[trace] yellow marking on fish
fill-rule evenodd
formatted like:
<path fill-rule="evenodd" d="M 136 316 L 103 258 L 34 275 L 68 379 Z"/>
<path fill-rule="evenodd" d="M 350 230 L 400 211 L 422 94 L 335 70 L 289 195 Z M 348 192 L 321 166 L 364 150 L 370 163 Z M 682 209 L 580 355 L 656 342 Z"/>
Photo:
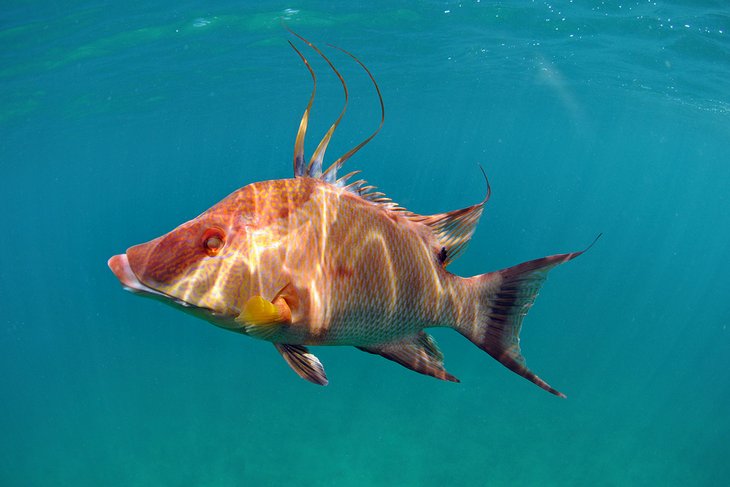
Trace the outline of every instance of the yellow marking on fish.
<path fill-rule="evenodd" d="M 261 326 L 276 324 L 281 321 L 281 316 L 279 310 L 274 304 L 260 296 L 252 296 L 245 304 L 241 313 L 236 319 L 236 321 L 243 324 Z"/>

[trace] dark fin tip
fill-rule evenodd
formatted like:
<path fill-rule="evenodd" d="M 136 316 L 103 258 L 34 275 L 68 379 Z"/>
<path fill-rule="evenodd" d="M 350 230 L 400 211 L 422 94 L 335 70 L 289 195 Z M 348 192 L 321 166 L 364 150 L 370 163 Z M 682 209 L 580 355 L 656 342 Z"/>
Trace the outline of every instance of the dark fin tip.
<path fill-rule="evenodd" d="M 479 164 L 479 167 L 484 177 L 487 187 L 487 192 L 485 197 L 482 203 L 483 205 L 487 203 L 491 196 L 492 191 L 491 190 L 491 185 L 490 185 L 488 177 L 485 170 L 481 164 Z"/>
<path fill-rule="evenodd" d="M 591 249 L 597 241 L 602 237 L 603 233 L 601 232 L 596 236 L 589 246 L 584 249 L 581 253 L 584 253 Z"/>

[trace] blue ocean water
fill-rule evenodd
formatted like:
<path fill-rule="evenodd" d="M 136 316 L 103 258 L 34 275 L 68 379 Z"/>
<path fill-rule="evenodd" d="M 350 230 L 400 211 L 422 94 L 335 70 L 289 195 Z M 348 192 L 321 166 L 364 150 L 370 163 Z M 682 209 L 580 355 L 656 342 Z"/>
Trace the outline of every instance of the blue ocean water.
<path fill-rule="evenodd" d="M 730 477 L 730 298 L 730 224 L 730 8 L 723 1 L 534 1 L 214 2 L 8 2 L 0 15 L 0 158 L 4 229 L 0 234 L 0 484 L 4 486 L 254 486 L 296 484 L 318 486 L 393 485 L 725 485 Z M 485 190 L 478 163 L 487 171 L 494 192 L 468 251 L 449 269 L 467 277 L 545 255 L 582 249 L 601 231 L 604 237 L 585 255 L 553 271 L 523 326 L 521 346 L 531 368 L 569 397 L 559 400 L 510 372 L 453 331 L 433 331 L 459 384 L 441 382 L 348 347 L 314 349 L 326 367 L 331 385 L 319 388 L 296 377 L 270 344 L 229 333 L 166 306 L 125 293 L 107 267 L 106 260 L 197 215 L 240 186 L 259 180 L 290 177 L 294 137 L 312 85 L 309 75 L 289 45 L 284 23 L 322 46 L 333 43 L 356 54 L 376 76 L 386 104 L 386 122 L 381 134 L 347 163 L 406 208 L 429 214 L 479 202 Z M 377 127 L 380 105 L 367 75 L 346 54 L 326 49 L 347 80 L 351 98 L 347 114 L 330 147 L 330 162 L 363 139 Z M 308 54 L 320 78 L 307 148 L 311 150 L 342 107 L 342 87 L 312 51 Z"/>

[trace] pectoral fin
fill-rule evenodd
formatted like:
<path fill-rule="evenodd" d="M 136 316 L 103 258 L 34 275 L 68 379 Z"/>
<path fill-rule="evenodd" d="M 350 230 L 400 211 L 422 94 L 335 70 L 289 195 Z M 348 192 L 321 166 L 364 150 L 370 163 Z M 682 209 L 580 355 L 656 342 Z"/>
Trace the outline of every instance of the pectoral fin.
<path fill-rule="evenodd" d="M 235 321 L 242 324 L 247 334 L 260 339 L 268 339 L 278 330 L 280 326 L 291 323 L 291 311 L 287 303 L 283 298 L 279 296 L 272 302 L 267 300 L 261 296 L 256 295 L 250 298 L 244 305 L 243 309 Z"/>
<path fill-rule="evenodd" d="M 274 345 L 292 369 L 302 378 L 319 385 L 327 385 L 328 381 L 323 366 L 317 357 L 311 353 L 306 347 L 300 345 L 278 344 Z"/>
<path fill-rule="evenodd" d="M 356 347 L 361 350 L 370 353 L 380 355 L 419 373 L 431 376 L 445 381 L 460 382 L 457 378 L 447 372 L 443 365 L 443 355 L 432 337 L 423 331 L 404 340 L 368 347 Z"/>

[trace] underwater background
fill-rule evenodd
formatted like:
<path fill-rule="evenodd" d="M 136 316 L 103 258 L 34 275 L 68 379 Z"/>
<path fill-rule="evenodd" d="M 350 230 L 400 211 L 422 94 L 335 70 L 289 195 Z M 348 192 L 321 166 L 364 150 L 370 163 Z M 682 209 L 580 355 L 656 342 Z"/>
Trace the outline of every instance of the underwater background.
<path fill-rule="evenodd" d="M 730 474 L 730 244 L 730 7 L 725 1 L 544 1 L 195 2 L 5 1 L 0 14 L 0 190 L 3 228 L 0 239 L 0 486 L 526 485 L 727 485 Z M 286 24 L 322 47 L 349 82 L 349 110 L 328 151 L 329 163 L 374 131 L 380 118 L 377 95 L 364 70 L 328 42 L 355 53 L 376 76 L 386 105 L 383 132 L 346 164 L 409 210 L 429 214 L 480 202 L 486 189 L 478 165 L 482 164 L 494 191 L 469 249 L 449 270 L 465 277 L 495 270 L 545 255 L 583 249 L 602 231 L 604 235 L 588 253 L 552 271 L 523 327 L 521 346 L 530 368 L 569 397 L 562 401 L 515 375 L 452 330 L 434 329 L 449 369 L 462 383 L 440 382 L 350 347 L 312 348 L 325 365 L 331 385 L 321 388 L 297 378 L 270 344 L 225 331 L 159 303 L 124 292 L 106 264 L 108 258 L 191 219 L 239 187 L 260 180 L 291 177 L 294 136 L 311 90 L 311 77 L 286 41 L 291 39 L 310 58 L 319 81 L 306 150 L 309 155 L 342 106 L 342 87 L 323 61 L 284 29 Z"/>

